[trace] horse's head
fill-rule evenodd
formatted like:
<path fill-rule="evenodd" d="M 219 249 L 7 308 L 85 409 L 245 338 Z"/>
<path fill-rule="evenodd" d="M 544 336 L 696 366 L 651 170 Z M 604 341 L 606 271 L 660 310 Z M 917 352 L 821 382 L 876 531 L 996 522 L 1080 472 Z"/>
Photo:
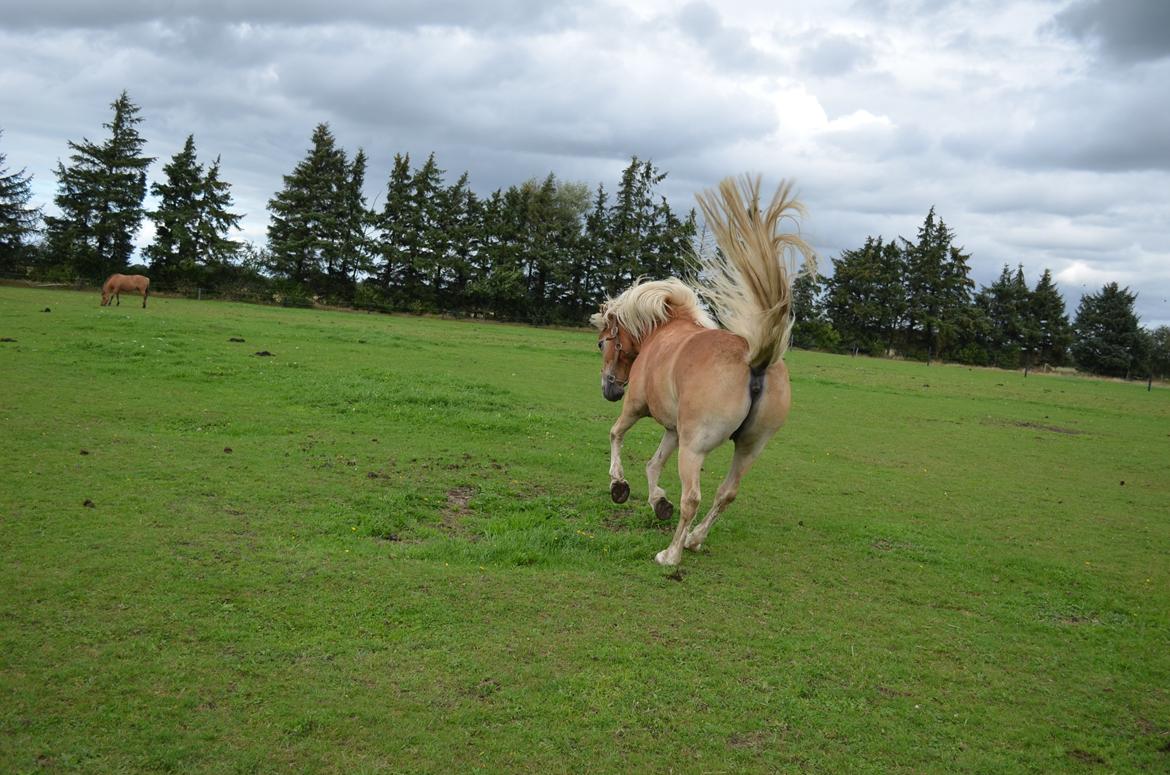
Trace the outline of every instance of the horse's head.
<path fill-rule="evenodd" d="M 638 342 L 627 330 L 618 323 L 612 314 L 604 311 L 593 316 L 590 321 L 599 329 L 598 347 L 602 355 L 601 386 L 603 396 L 610 401 L 617 401 L 622 398 L 629 380 L 633 363 L 638 354 Z"/>
<path fill-rule="evenodd" d="M 103 288 L 101 296 L 101 306 L 106 306 L 109 304 L 112 294 L 104 288 Z"/>

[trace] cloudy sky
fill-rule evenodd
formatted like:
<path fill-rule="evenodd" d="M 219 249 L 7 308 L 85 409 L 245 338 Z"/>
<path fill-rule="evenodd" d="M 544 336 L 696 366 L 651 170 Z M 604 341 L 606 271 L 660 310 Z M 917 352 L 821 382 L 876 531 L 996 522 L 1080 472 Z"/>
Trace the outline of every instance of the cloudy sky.
<path fill-rule="evenodd" d="M 154 178 L 192 132 L 202 161 L 219 156 L 245 223 L 242 237 L 262 244 L 267 223 L 266 202 L 306 152 L 314 125 L 326 120 L 350 155 L 362 146 L 370 157 L 368 196 L 379 200 L 395 152 L 420 160 L 432 150 L 451 181 L 465 169 L 479 193 L 547 174 L 612 189 L 631 155 L 652 159 L 669 176 L 662 190 L 678 208 L 690 209 L 694 193 L 728 174 L 757 170 L 770 182 L 794 176 L 812 215 L 805 228 L 824 262 L 872 235 L 912 237 L 932 204 L 972 255 L 973 277 L 980 285 L 992 282 L 1004 264 L 1022 263 L 1031 284 L 1047 266 L 1063 288 L 1071 315 L 1080 296 L 1114 280 L 1139 292 L 1138 311 L 1147 326 L 1170 322 L 1170 3 L 1165 0 L 884 0 L 625 2 L 582 0 L 355 0 L 262 2 L 258 0 L 104 0 L 39 0 L 6 4 L 0 30 L 0 142 L 8 167 L 33 173 L 35 202 L 52 209 L 55 163 L 68 158 L 67 140 L 103 139 L 112 101 L 124 88 L 141 109 Z"/>

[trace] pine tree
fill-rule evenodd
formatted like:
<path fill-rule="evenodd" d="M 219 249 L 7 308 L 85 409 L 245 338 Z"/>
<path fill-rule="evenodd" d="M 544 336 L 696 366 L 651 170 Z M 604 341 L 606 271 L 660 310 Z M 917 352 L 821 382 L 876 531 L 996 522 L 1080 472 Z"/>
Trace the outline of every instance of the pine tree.
<path fill-rule="evenodd" d="M 363 192 L 368 161 L 364 150 L 359 148 L 346 172 L 340 197 L 340 212 L 338 224 L 339 259 L 333 285 L 340 290 L 343 300 L 352 301 L 360 273 L 372 270 L 370 226 L 372 218 Z"/>
<path fill-rule="evenodd" d="M 906 303 L 901 282 L 902 254 L 896 243 L 885 243 L 881 237 L 869 237 L 861 249 L 844 251 L 839 258 L 833 259 L 834 274 L 826 283 L 825 312 L 839 336 L 842 345 L 855 352 L 879 354 L 891 347 L 901 325 Z"/>
<path fill-rule="evenodd" d="M 142 204 L 146 191 L 146 169 L 155 159 L 141 155 L 145 142 L 136 128 L 142 119 L 138 117 L 139 108 L 132 103 L 125 90 L 113 104 L 114 118 L 103 126 L 110 131 L 110 137 L 101 145 L 83 139 L 81 143 L 69 142 L 71 163 L 68 168 L 59 162 L 56 172 L 60 189 L 54 200 L 61 214 L 45 218 L 50 248 L 56 259 L 73 267 L 82 276 L 98 280 L 127 266 L 134 249 L 134 240 L 144 215 Z"/>
<path fill-rule="evenodd" d="M 987 330 L 983 337 L 990 361 L 1003 368 L 1016 368 L 1021 365 L 1021 356 L 1037 344 L 1035 330 L 1031 322 L 1031 296 L 1023 277 L 1022 264 L 1014 274 L 1005 263 L 998 279 L 993 284 L 982 289 L 975 299 L 987 322 Z"/>
<path fill-rule="evenodd" d="M 406 268 L 403 291 L 416 309 L 435 309 L 444 286 L 443 261 L 448 249 L 447 236 L 442 227 L 442 214 L 445 207 L 443 177 L 445 171 L 439 168 L 432 151 L 425 163 L 412 176 L 407 212 L 408 244 L 410 248 L 406 256 Z"/>
<path fill-rule="evenodd" d="M 226 236 L 234 229 L 238 230 L 242 215 L 230 211 L 234 204 L 230 191 L 230 184 L 220 179 L 221 159 L 217 156 L 210 166 L 202 181 L 200 193 L 200 215 L 197 231 L 198 235 L 199 255 L 207 266 L 224 265 L 232 261 L 241 249 L 241 243 Z"/>
<path fill-rule="evenodd" d="M 6 168 L 6 155 L 0 152 L 0 272 L 14 272 L 25 260 L 25 249 L 31 237 L 36 234 L 40 215 L 40 209 L 27 207 L 31 197 L 31 175 L 22 169 L 13 173 Z"/>
<path fill-rule="evenodd" d="M 155 224 L 155 238 L 143 252 L 150 262 L 156 281 L 172 281 L 192 271 L 198 260 L 198 226 L 200 218 L 200 191 L 203 180 L 203 170 L 196 160 L 196 152 L 193 135 L 188 135 L 184 146 L 163 169 L 167 181 L 151 185 L 151 191 L 159 200 L 159 208 L 149 214 Z"/>
<path fill-rule="evenodd" d="M 304 289 L 336 293 L 344 289 L 346 268 L 343 258 L 347 243 L 347 231 L 351 224 L 348 180 L 352 174 L 343 151 L 338 148 L 328 124 L 322 123 L 315 128 L 312 138 L 312 148 L 290 175 L 284 176 L 284 188 L 269 201 L 268 208 L 272 215 L 268 231 L 268 244 L 274 272 Z"/>
<path fill-rule="evenodd" d="M 906 259 L 906 289 L 907 293 L 906 338 L 911 348 L 924 351 L 928 358 L 946 356 L 950 345 L 958 345 L 965 332 L 965 322 L 970 320 L 969 310 L 974 282 L 969 278 L 968 255 L 952 244 L 954 235 L 941 219 L 936 220 L 933 206 L 918 233 L 917 243 L 904 240 Z"/>
<path fill-rule="evenodd" d="M 385 199 L 381 213 L 375 218 L 376 237 L 375 248 L 377 256 L 376 262 L 377 282 L 384 295 L 400 303 L 404 301 L 404 291 L 409 264 L 409 257 L 417 239 L 417 234 L 411 224 L 410 204 L 411 194 L 410 156 L 408 155 L 395 155 L 393 167 L 388 180 Z"/>
<path fill-rule="evenodd" d="M 1135 294 L 1113 282 L 1105 286 L 1099 293 L 1082 296 L 1074 325 L 1076 336 L 1071 350 L 1079 367 L 1091 373 L 1128 378 L 1140 367 L 1147 355 L 1137 316 L 1134 310 Z"/>
<path fill-rule="evenodd" d="M 475 271 L 475 258 L 483 250 L 484 228 L 482 203 L 470 187 L 468 173 L 464 172 L 449 192 L 450 209 L 448 216 L 451 233 L 450 270 L 452 274 L 452 292 L 451 304 L 458 309 L 466 310 L 469 305 L 468 289 Z"/>
<path fill-rule="evenodd" d="M 1065 303 L 1052 278 L 1050 270 L 1046 269 L 1031 294 L 1029 316 L 1035 329 L 1037 353 L 1037 363 L 1059 366 L 1068 362 L 1068 352 L 1073 340 L 1072 328 L 1065 310 Z"/>
<path fill-rule="evenodd" d="M 1149 355 L 1148 360 L 1149 374 L 1153 377 L 1165 380 L 1170 377 L 1170 326 L 1162 325 L 1150 332 L 1149 339 Z"/>
<path fill-rule="evenodd" d="M 817 275 L 807 272 L 800 272 L 793 283 L 793 314 L 794 320 L 791 340 L 793 346 L 805 349 L 835 349 L 840 339 L 839 334 L 834 330 L 825 313 L 823 298 L 825 285 Z"/>

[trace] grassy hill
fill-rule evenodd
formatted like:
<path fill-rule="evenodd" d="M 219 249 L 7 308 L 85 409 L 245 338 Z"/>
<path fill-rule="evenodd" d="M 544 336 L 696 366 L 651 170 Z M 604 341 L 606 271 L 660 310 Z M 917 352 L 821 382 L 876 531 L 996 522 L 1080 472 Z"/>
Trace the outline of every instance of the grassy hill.
<path fill-rule="evenodd" d="M 625 461 L 634 496 L 620 507 L 608 500 L 608 429 L 618 408 L 601 399 L 593 334 L 490 324 L 152 298 L 149 307 L 98 308 L 97 295 L 1 287 L 0 347 L 0 769 L 7 771 L 642 772 L 841 771 L 1164 771 L 1170 764 L 1170 390 L 1105 381 L 790 352 L 794 409 L 701 551 L 673 572 L 652 562 L 673 529 L 652 518 L 641 470 L 661 434 L 649 420 L 628 434 Z M 727 447 L 709 457 L 702 486 L 709 500 L 731 457 Z M 662 478 L 678 502 L 673 459 Z"/>

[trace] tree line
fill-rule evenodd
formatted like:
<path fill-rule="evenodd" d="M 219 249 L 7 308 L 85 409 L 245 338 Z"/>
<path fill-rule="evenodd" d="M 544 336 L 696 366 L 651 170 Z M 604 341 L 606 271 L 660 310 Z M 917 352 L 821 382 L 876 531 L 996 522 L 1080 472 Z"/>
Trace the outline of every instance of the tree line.
<path fill-rule="evenodd" d="M 535 323 L 582 323 L 604 298 L 639 278 L 685 274 L 688 256 L 701 241 L 694 212 L 676 213 L 656 189 L 667 175 L 648 161 L 632 158 L 613 191 L 547 175 L 479 196 L 465 171 L 450 184 L 433 153 L 421 162 L 399 153 L 374 204 L 365 199 L 368 158 L 361 148 L 350 158 L 324 122 L 313 130 L 308 151 L 268 202 L 270 217 L 265 246 L 258 247 L 232 239 L 240 220 L 218 159 L 201 164 L 193 135 L 162 169 L 163 180 L 147 187 L 147 171 L 156 159 L 145 154 L 139 109 L 124 92 L 113 102 L 104 142 L 68 141 L 69 163 L 56 165 L 58 215 L 46 216 L 31 205 L 30 174 L 8 170 L 0 152 L 0 273 L 94 281 L 131 268 L 137 234 L 147 218 L 154 224 L 154 238 L 141 252 L 155 288 L 185 291 L 199 288 L 239 297 L 307 304 L 313 301 L 375 309 L 470 315 Z M 1083 297 L 1071 323 L 1049 270 L 1030 289 L 1022 268 L 1005 266 L 997 281 L 976 291 L 965 253 L 941 218 L 931 209 L 914 239 L 873 237 L 832 259 L 833 274 L 824 279 L 802 275 L 796 282 L 794 345 L 832 351 L 946 360 L 1008 368 L 1070 365 L 1112 376 L 1170 375 L 1170 329 L 1144 330 L 1132 310 L 1136 295 L 1114 283 Z M 158 205 L 152 211 L 143 207 L 148 189 Z"/>
<path fill-rule="evenodd" d="M 869 237 L 861 248 L 844 251 L 832 260 L 833 274 L 824 279 L 803 275 L 794 282 L 794 345 L 840 352 L 948 361 L 1009 369 L 1073 365 L 1092 373 L 1129 378 L 1170 375 L 1170 328 L 1162 326 L 1153 331 L 1142 328 L 1134 311 L 1135 293 L 1112 282 L 1097 292 L 1083 296 L 1071 323 L 1062 296 L 1048 268 L 1030 289 L 1021 266 L 1004 266 L 998 279 L 977 291 L 969 273 L 969 256 L 955 243 L 955 234 L 931 208 L 914 239 Z"/>

